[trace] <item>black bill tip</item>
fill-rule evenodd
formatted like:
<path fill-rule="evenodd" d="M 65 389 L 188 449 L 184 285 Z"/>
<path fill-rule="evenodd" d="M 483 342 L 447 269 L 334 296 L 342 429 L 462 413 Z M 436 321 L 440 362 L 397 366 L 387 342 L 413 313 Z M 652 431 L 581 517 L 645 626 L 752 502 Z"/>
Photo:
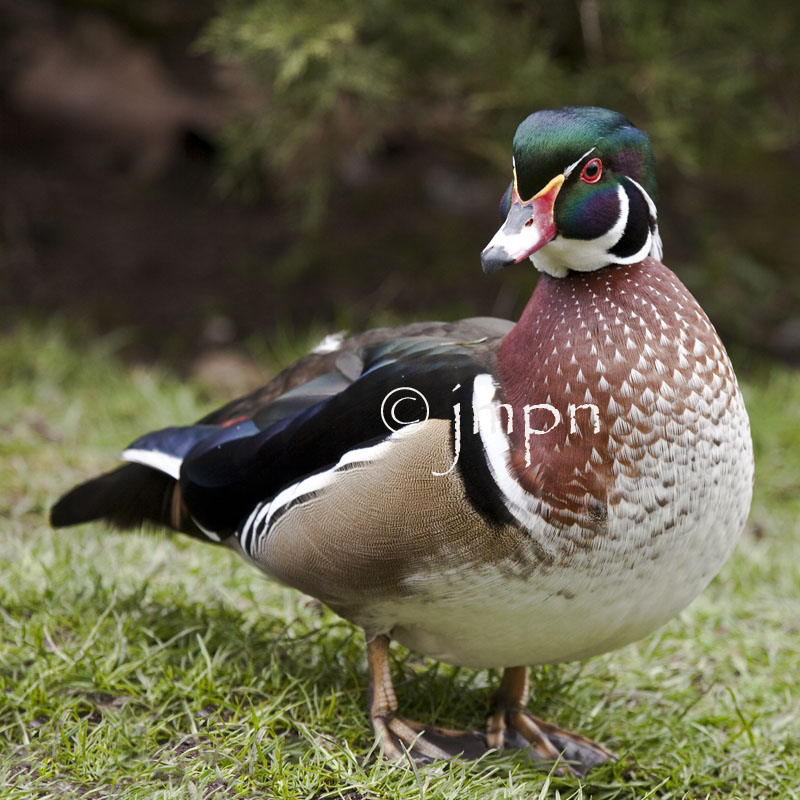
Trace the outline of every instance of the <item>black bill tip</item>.
<path fill-rule="evenodd" d="M 484 273 L 489 274 L 494 273 L 514 263 L 514 259 L 509 254 L 505 248 L 495 245 L 486 247 L 481 254 L 481 261 Z"/>

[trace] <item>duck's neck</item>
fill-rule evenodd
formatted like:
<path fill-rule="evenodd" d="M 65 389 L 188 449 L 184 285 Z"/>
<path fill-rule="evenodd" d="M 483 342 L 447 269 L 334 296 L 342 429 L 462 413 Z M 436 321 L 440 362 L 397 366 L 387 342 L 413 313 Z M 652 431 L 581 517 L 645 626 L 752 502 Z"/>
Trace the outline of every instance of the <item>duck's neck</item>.
<path fill-rule="evenodd" d="M 688 382 L 694 369 L 702 369 L 702 352 L 718 340 L 700 307 L 672 272 L 657 260 L 649 258 L 635 264 L 610 266 L 590 273 L 572 273 L 561 279 L 543 275 L 516 325 L 500 345 L 498 367 L 504 401 L 514 409 L 515 426 L 511 434 L 511 466 L 523 486 L 533 493 L 563 494 L 568 485 L 575 484 L 575 491 L 602 500 L 603 486 L 612 485 L 609 434 L 618 418 L 638 413 L 631 407 L 658 393 L 663 380 L 673 384 L 675 367 Z M 708 341 L 698 344 L 685 330 L 702 330 Z"/>
<path fill-rule="evenodd" d="M 498 361 L 501 380 L 505 396 L 516 408 L 540 403 L 554 405 L 563 415 L 568 404 L 589 402 L 596 397 L 595 385 L 601 384 L 600 378 L 610 366 L 606 363 L 620 345 L 626 351 L 624 332 L 626 321 L 619 315 L 630 299 L 624 287 L 631 279 L 641 279 L 646 266 L 644 262 L 631 266 L 611 266 L 587 273 L 571 273 L 562 279 L 543 274 L 517 323 L 501 344 Z M 631 336 L 637 335 L 631 327 Z"/>

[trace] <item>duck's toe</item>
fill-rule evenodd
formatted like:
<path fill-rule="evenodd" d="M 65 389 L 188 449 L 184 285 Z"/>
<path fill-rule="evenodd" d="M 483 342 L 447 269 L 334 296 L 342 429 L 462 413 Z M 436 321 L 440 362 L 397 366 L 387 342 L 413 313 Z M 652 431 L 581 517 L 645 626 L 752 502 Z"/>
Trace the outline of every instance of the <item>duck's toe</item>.
<path fill-rule="evenodd" d="M 486 752 L 486 741 L 482 732 L 445 729 L 437 726 L 423 725 L 395 714 L 387 715 L 372 715 L 371 720 L 377 741 L 386 757 L 397 761 L 410 757 L 417 763 L 429 763 L 433 761 L 460 757 L 470 759 L 478 758 Z"/>
<path fill-rule="evenodd" d="M 371 722 L 378 744 L 386 757 L 395 760 L 413 759 L 418 764 L 457 757 L 478 759 L 490 749 L 514 749 L 525 751 L 532 760 L 546 762 L 557 762 L 559 772 L 583 778 L 592 767 L 617 756 L 603 746 L 585 737 L 547 722 L 531 714 L 526 707 L 528 692 L 528 669 L 524 667 L 506 668 L 498 691 L 493 695 L 493 709 L 487 721 L 486 732 L 449 729 L 408 720 L 397 713 L 398 707 L 389 667 L 389 638 L 383 635 L 368 638 L 367 648 L 370 683 L 369 701 Z"/>
<path fill-rule="evenodd" d="M 370 719 L 377 741 L 386 757 L 395 760 L 411 757 L 417 764 L 461 756 L 467 758 L 477 758 L 486 752 L 486 741 L 482 732 L 454 730 L 431 725 L 426 725 L 404 718 L 397 713 L 397 703 L 389 668 L 389 639 L 385 636 L 376 636 L 368 639 L 367 648 L 370 682 L 370 693 L 369 697 Z"/>
<path fill-rule="evenodd" d="M 491 716 L 487 729 L 486 740 L 491 748 L 525 750 L 533 760 L 545 762 L 559 762 L 561 772 L 578 777 L 585 777 L 589 770 L 607 760 L 616 760 L 616 755 L 603 746 L 586 737 L 542 720 L 523 708 L 498 710 Z M 498 717 L 501 713 L 503 718 L 501 723 Z"/>
<path fill-rule="evenodd" d="M 526 750 L 531 758 L 538 761 L 560 763 L 560 771 L 578 777 L 584 777 L 590 769 L 607 760 L 616 760 L 616 756 L 608 749 L 586 737 L 567 730 L 536 717 L 525 707 L 528 691 L 528 669 L 523 667 L 505 669 L 501 685 L 493 697 L 494 708 L 487 721 L 486 741 L 489 747 L 497 749 L 515 749 Z"/>

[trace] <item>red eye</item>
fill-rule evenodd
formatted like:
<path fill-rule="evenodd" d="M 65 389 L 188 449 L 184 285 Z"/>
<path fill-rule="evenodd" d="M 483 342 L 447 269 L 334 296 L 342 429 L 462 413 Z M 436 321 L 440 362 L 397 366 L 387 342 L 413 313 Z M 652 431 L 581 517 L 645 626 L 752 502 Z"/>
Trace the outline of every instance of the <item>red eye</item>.
<path fill-rule="evenodd" d="M 592 184 L 597 183 L 600 179 L 602 175 L 602 161 L 598 158 L 593 158 L 586 163 L 581 172 L 580 177 L 582 181 Z"/>

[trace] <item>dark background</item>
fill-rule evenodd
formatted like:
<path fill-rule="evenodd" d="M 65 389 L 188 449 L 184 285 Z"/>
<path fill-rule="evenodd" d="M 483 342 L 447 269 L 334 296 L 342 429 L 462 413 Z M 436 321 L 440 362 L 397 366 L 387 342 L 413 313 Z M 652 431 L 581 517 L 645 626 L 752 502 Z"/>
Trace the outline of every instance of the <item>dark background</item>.
<path fill-rule="evenodd" d="M 530 293 L 536 274 L 524 266 L 492 278 L 481 275 L 478 254 L 498 225 L 497 204 L 510 176 L 510 141 L 518 121 L 537 108 L 576 104 L 599 104 L 621 111 L 650 134 L 656 152 L 661 193 L 659 208 L 666 263 L 689 285 L 742 362 L 768 357 L 800 364 L 800 268 L 797 215 L 800 204 L 800 4 L 731 0 L 723 4 L 656 0 L 576 0 L 562 3 L 485 0 L 420 0 L 183 2 L 166 0 L 0 0 L 0 323 L 8 333 L 21 321 L 58 319 L 76 340 L 122 329 L 129 352 L 181 364 L 211 347 L 284 340 L 317 328 L 356 328 L 408 319 L 483 314 L 517 316 Z"/>

